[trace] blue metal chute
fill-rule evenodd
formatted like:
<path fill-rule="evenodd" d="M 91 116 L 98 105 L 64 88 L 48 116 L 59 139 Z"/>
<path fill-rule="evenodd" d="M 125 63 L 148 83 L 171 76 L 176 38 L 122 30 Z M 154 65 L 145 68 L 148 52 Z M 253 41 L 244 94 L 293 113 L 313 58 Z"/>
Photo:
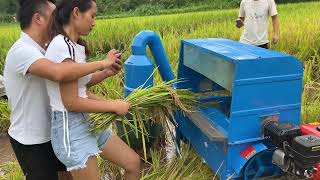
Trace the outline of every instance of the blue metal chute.
<path fill-rule="evenodd" d="M 153 31 L 146 30 L 141 32 L 136 35 L 131 46 L 132 54 L 125 63 L 125 94 L 126 96 L 132 92 L 135 89 L 143 85 L 143 87 L 149 87 L 153 86 L 153 75 L 154 67 L 152 62 L 147 55 L 146 49 L 148 45 L 150 49 L 161 76 L 164 81 L 169 81 L 174 79 L 175 77 L 164 49 L 159 36 Z"/>
<path fill-rule="evenodd" d="M 132 46 L 131 45 L 133 55 L 142 55 L 147 56 L 146 53 L 146 46 L 148 45 L 154 58 L 155 62 L 158 67 L 161 76 L 164 81 L 169 81 L 174 79 L 174 74 L 171 67 L 160 38 L 156 33 L 152 31 L 147 30 L 139 33 L 137 35 L 134 39 Z"/>

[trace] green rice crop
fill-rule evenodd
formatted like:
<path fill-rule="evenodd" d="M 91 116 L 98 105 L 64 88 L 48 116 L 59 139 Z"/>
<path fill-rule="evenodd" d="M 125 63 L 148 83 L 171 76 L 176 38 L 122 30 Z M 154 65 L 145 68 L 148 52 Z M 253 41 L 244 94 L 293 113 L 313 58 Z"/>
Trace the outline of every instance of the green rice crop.
<path fill-rule="evenodd" d="M 238 13 L 238 9 L 232 9 L 228 10 L 219 10 L 156 16 L 123 18 L 113 19 L 99 19 L 94 30 L 86 39 L 90 47 L 94 53 L 91 59 L 96 60 L 112 48 L 120 49 L 124 50 L 124 61 L 130 54 L 130 45 L 134 37 L 139 31 L 147 29 L 152 30 L 160 35 L 166 52 L 175 73 L 177 72 L 177 66 L 181 39 L 218 37 L 238 40 L 242 30 L 235 27 L 234 21 L 237 17 Z M 300 59 L 304 67 L 304 77 L 303 82 L 304 86 L 302 99 L 302 122 L 310 122 L 319 121 L 320 103 L 320 86 L 319 82 L 320 74 L 319 66 L 320 56 L 320 2 L 310 2 L 306 3 L 284 4 L 278 6 L 280 25 L 280 40 L 278 45 L 271 45 L 271 49 L 293 55 Z M 193 179 L 190 177 L 200 177 L 196 173 L 202 171 L 197 168 L 202 167 L 207 168 L 207 166 L 202 166 L 200 158 L 196 153 L 192 152 L 188 161 L 191 163 L 195 162 L 192 166 L 197 171 L 190 171 L 192 175 L 184 173 L 183 168 L 188 169 L 187 161 L 177 159 L 176 162 L 183 165 L 172 165 L 164 163 L 155 163 L 151 167 L 155 169 L 144 173 L 143 179 L 169 179 L 165 174 L 171 175 L 179 179 Z M 19 36 L 19 29 L 17 24 L 0 25 L 0 75 L 3 72 L 4 60 L 8 51 L 11 46 Z M 123 94 L 123 74 L 108 79 L 99 85 L 91 89 L 96 93 L 107 98 L 113 99 Z M 8 115 L 9 113 L 6 101 L 1 101 L 0 106 L 0 129 L 7 129 L 9 122 Z M 211 172 L 206 170 L 203 174 L 204 179 L 212 179 Z M 157 72 L 154 78 L 156 83 L 160 82 L 160 76 Z M 271 38 L 272 27 L 269 32 Z M 155 155 L 158 160 L 160 155 Z M 196 161 L 191 159 L 196 157 Z M 4 111 L 6 115 L 2 115 Z M 168 171 L 171 169 L 175 171 Z"/>
<path fill-rule="evenodd" d="M 10 125 L 10 120 L 9 122 L 10 114 L 11 112 L 7 102 L 8 101 L 0 99 L 0 134 L 5 133 L 8 129 Z"/>

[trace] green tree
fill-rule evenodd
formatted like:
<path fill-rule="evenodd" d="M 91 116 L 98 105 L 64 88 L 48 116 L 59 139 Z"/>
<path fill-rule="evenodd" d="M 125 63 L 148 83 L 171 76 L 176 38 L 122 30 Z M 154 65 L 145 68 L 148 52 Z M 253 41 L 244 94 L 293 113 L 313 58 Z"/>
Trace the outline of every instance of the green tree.
<path fill-rule="evenodd" d="M 17 5 L 18 7 L 16 0 L 8 0 L 7 13 L 10 14 L 15 14 L 17 10 Z"/>
<path fill-rule="evenodd" d="M 7 11 L 8 1 L 6 0 L 0 0 L 0 16 L 2 13 L 2 15 L 7 13 Z"/>

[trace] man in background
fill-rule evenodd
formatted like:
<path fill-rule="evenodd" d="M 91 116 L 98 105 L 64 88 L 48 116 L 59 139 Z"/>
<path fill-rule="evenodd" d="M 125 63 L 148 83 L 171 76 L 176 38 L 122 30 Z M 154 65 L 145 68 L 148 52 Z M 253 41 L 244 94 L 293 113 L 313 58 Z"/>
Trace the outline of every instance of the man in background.
<path fill-rule="evenodd" d="M 270 15 L 272 19 L 273 28 L 272 43 L 277 44 L 279 40 L 279 25 L 277 8 L 274 0 L 242 0 L 240 6 L 239 17 L 236 21 L 236 27 L 241 28 L 243 25 L 244 27 L 242 34 L 240 38 L 240 42 L 247 44 L 249 44 L 268 49 L 269 48 L 268 31 L 268 22 Z"/>

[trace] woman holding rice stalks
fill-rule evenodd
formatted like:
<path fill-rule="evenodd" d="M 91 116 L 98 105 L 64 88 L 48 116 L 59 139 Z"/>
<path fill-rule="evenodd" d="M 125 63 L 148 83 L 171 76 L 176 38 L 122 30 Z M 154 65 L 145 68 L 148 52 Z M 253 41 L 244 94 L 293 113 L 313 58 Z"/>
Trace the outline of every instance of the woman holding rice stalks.
<path fill-rule="evenodd" d="M 52 123 L 51 131 L 52 145 L 55 153 L 59 160 L 65 164 L 75 180 L 100 180 L 96 155 L 100 154 L 103 159 L 108 160 L 125 169 L 124 179 L 139 179 L 140 175 L 140 157 L 121 140 L 118 136 L 114 135 L 110 129 L 94 134 L 89 132 L 90 125 L 88 113 L 95 112 L 112 112 L 120 115 L 124 115 L 128 112 L 129 104 L 123 100 L 107 101 L 95 95 L 87 90 L 87 86 L 95 85 L 107 77 L 118 73 L 121 67 L 120 54 L 113 50 L 108 53 L 108 58 L 110 61 L 110 66 L 114 66 L 113 72 L 109 72 L 103 71 L 83 77 L 75 81 L 60 83 L 53 82 L 48 80 L 46 83 L 52 111 Z M 54 27 L 55 30 L 54 37 L 49 46 L 46 53 L 47 57 L 57 63 L 65 62 L 72 63 L 86 63 L 85 59 L 88 52 L 84 42 L 79 36 L 87 36 L 95 25 L 95 18 L 97 9 L 95 0 L 63 0 L 56 8 Z"/>
<path fill-rule="evenodd" d="M 201 95 L 193 92 L 188 89 L 175 89 L 173 88 L 177 83 L 182 82 L 175 79 L 168 82 L 160 82 L 153 86 L 148 88 L 144 88 L 141 86 L 128 95 L 125 99 L 125 101 L 130 103 L 131 106 L 129 112 L 129 116 L 118 115 L 114 113 L 109 113 L 93 114 L 91 119 L 91 132 L 99 132 L 110 126 L 114 121 L 118 121 L 122 122 L 122 128 L 126 139 L 129 145 L 130 143 L 128 133 L 134 133 L 137 140 L 141 137 L 144 156 L 144 159 L 147 160 L 147 154 L 146 139 L 153 138 L 148 129 L 145 123 L 156 123 L 161 125 L 170 129 L 168 125 L 168 120 L 174 121 L 174 114 L 176 111 L 180 111 L 184 113 L 191 113 L 196 111 L 198 106 L 207 106 L 216 105 L 218 102 L 200 102 L 199 99 Z M 128 125 L 129 132 L 126 127 Z"/>

